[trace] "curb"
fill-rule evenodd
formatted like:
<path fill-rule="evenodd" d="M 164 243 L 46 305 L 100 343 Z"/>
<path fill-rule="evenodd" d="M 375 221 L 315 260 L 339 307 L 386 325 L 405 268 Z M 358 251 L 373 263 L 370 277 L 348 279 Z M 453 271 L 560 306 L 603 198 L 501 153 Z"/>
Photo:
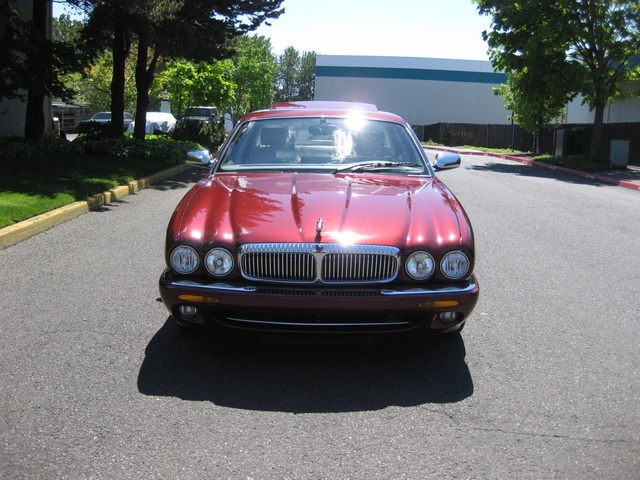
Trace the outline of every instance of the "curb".
<path fill-rule="evenodd" d="M 105 205 L 112 203 L 166 179 L 192 168 L 190 164 L 182 164 L 141 179 L 130 182 L 126 185 L 120 186 L 104 192 L 42 214 L 0 229 L 0 249 L 5 248 L 88 212 L 98 210 Z"/>
<path fill-rule="evenodd" d="M 458 153 L 468 155 L 487 156 L 509 160 L 524 164 L 561 172 L 575 176 L 629 189 L 640 191 L 640 183 L 626 180 L 621 180 L 606 176 L 597 174 L 584 172 L 563 167 L 547 164 L 529 159 L 506 154 L 499 154 L 488 152 L 479 151 L 454 149 L 454 148 L 428 146 L 424 148 L 454 153 Z"/>

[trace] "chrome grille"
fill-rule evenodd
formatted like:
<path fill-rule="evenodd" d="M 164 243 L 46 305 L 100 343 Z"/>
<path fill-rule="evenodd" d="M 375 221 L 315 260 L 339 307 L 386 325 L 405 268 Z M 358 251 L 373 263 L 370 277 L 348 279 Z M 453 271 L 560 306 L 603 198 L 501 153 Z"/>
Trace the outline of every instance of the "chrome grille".
<path fill-rule="evenodd" d="M 322 279 L 326 282 L 360 282 L 364 283 L 371 282 L 376 282 L 393 279 L 397 271 L 398 262 L 396 257 L 388 254 L 372 253 L 356 253 L 348 252 L 346 253 L 331 253 L 326 255 L 322 262 Z"/>
<path fill-rule="evenodd" d="M 381 283 L 391 281 L 397 277 L 400 261 L 399 248 L 385 246 L 365 245 L 305 244 L 246 244 L 239 249 L 239 264 L 242 275 L 249 280 L 273 282 L 307 283 L 344 284 Z"/>

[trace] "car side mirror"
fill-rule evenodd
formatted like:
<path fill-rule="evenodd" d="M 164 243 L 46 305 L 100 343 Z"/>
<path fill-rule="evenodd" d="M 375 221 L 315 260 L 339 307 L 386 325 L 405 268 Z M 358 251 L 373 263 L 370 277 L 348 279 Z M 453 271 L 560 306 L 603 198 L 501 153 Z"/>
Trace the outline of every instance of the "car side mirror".
<path fill-rule="evenodd" d="M 461 164 L 461 158 L 459 154 L 455 153 L 439 153 L 435 155 L 435 160 L 432 165 L 436 170 L 440 170 L 453 169 L 459 167 Z"/>
<path fill-rule="evenodd" d="M 193 150 L 187 152 L 187 163 L 201 166 L 205 165 L 206 166 L 210 166 L 214 161 L 207 149 L 201 150 Z"/>

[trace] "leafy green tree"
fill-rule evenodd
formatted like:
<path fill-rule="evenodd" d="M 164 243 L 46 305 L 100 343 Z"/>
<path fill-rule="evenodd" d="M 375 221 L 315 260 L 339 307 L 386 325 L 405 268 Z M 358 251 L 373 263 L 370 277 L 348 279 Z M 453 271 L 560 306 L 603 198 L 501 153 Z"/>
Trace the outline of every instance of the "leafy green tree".
<path fill-rule="evenodd" d="M 94 111 L 110 110 L 111 97 L 110 90 L 113 60 L 111 51 L 107 50 L 97 54 L 91 59 L 85 56 L 75 69 L 60 76 L 60 81 L 73 92 L 73 96 L 70 100 L 74 102 L 89 103 Z M 54 17 L 52 21 L 52 41 L 57 42 L 63 42 L 75 49 L 76 55 L 83 57 L 83 30 L 85 26 L 84 22 L 77 20 L 66 14 L 62 14 L 58 17 Z M 136 60 L 130 56 L 127 61 L 125 87 L 125 109 L 132 112 L 135 105 L 135 86 L 133 82 L 126 79 L 133 79 L 132 61 Z"/>
<path fill-rule="evenodd" d="M 554 3 L 525 2 L 521 4 L 512 4 L 502 9 L 494 18 L 494 25 L 498 26 L 489 40 L 490 46 L 498 43 L 499 47 L 490 49 L 491 59 L 495 68 L 509 72 L 507 83 L 495 89 L 496 93 L 502 97 L 507 108 L 513 112 L 512 118 L 533 135 L 536 140 L 534 150 L 539 153 L 539 134 L 541 130 L 564 118 L 566 105 L 575 95 L 579 88 L 580 70 L 575 62 L 567 62 L 563 38 L 564 32 L 555 30 L 548 18 L 563 14 Z M 506 23 L 505 16 L 513 27 L 508 33 L 500 30 Z"/>
<path fill-rule="evenodd" d="M 90 63 L 96 63 L 98 58 L 103 55 L 106 51 L 110 51 L 112 61 L 111 66 L 111 74 L 107 76 L 109 80 L 110 109 L 112 117 L 111 128 L 108 133 L 113 136 L 122 136 L 122 124 L 115 120 L 123 117 L 125 109 L 126 67 L 127 59 L 131 53 L 133 37 L 128 25 L 132 21 L 129 12 L 130 1 L 123 0 L 69 0 L 66 2 L 84 13 L 87 20 L 84 25 L 82 36 L 83 51 L 90 60 Z M 94 92 L 100 92 L 97 88 Z"/>
<path fill-rule="evenodd" d="M 52 20 L 51 38 L 54 44 L 63 44 L 71 51 L 73 56 L 80 61 L 73 62 L 65 72 L 60 72 L 58 80 L 69 89 L 71 100 L 84 102 L 86 97 L 86 89 L 87 83 L 82 73 L 84 67 L 84 63 L 81 58 L 82 54 L 80 47 L 81 37 L 83 26 L 83 22 L 72 19 L 68 14 L 63 14 L 58 17 L 54 17 Z M 55 99 L 62 100 L 62 98 L 56 98 Z"/>
<path fill-rule="evenodd" d="M 529 82 L 526 74 L 515 72 L 508 77 L 507 83 L 495 88 L 494 92 L 502 98 L 507 109 L 512 111 L 510 119 L 516 122 L 524 129 L 534 135 L 534 142 L 533 149 L 536 153 L 540 153 L 539 139 L 541 130 L 562 121 L 564 117 L 566 103 L 554 103 L 554 95 L 546 96 L 543 89 L 537 89 L 533 92 L 525 87 Z"/>
<path fill-rule="evenodd" d="M 69 14 L 62 14 L 58 17 L 54 17 L 52 20 L 52 33 L 51 31 L 52 40 L 56 42 L 62 42 L 70 44 L 76 44 L 81 40 L 82 34 L 82 30 L 84 25 L 82 21 L 73 19 Z"/>
<path fill-rule="evenodd" d="M 297 50 L 293 47 L 289 45 L 278 58 L 275 91 L 276 89 L 275 97 L 276 101 L 292 101 L 297 98 L 298 90 L 297 80 L 300 63 L 300 56 Z"/>
<path fill-rule="evenodd" d="M 91 66 L 86 69 L 83 76 L 84 87 L 82 91 L 84 95 L 84 100 L 91 105 L 93 111 L 110 111 L 112 102 L 112 88 L 113 55 L 111 51 L 107 50 L 97 57 Z M 125 63 L 124 74 L 123 111 L 134 112 L 136 104 L 135 69 L 135 62 L 136 58 L 135 49 L 129 53 Z"/>
<path fill-rule="evenodd" d="M 629 78 L 633 71 L 638 69 L 638 57 L 640 53 L 640 3 L 636 0 L 574 0 L 576 8 L 570 10 L 568 18 L 574 40 L 571 44 L 570 58 L 577 60 L 583 67 L 585 82 L 580 92 L 589 106 L 593 109 L 595 114 L 590 151 L 591 158 L 601 155 L 600 139 L 602 135 L 604 112 L 607 103 L 625 96 L 619 86 Z"/>
<path fill-rule="evenodd" d="M 475 0 L 479 13 L 493 16 L 492 31 L 482 33 L 488 43 L 491 60 L 496 68 L 505 72 L 510 78 L 509 86 L 520 111 L 526 109 L 549 110 L 546 114 L 528 115 L 539 118 L 539 125 L 556 116 L 559 104 L 580 93 L 584 100 L 594 111 L 594 121 L 590 151 L 592 158 L 600 155 L 604 109 L 607 103 L 621 96 L 620 86 L 637 67 L 637 57 L 640 50 L 640 4 L 635 0 L 534 0 L 527 2 L 514 2 L 510 0 Z M 544 109 L 539 106 L 544 99 Z"/>
<path fill-rule="evenodd" d="M 230 59 L 197 63 L 182 59 L 169 61 L 165 70 L 158 75 L 160 85 L 166 92 L 172 106 L 172 110 L 180 116 L 189 105 L 216 105 L 221 112 L 233 112 L 236 119 L 251 110 L 269 107 L 273 101 L 273 84 L 276 67 L 276 58 L 271 52 L 270 40 L 260 36 L 242 36 L 237 39 L 233 46 L 235 53 Z"/>
<path fill-rule="evenodd" d="M 237 39 L 235 46 L 236 53 L 233 58 L 234 66 L 231 77 L 236 86 L 232 108 L 232 117 L 234 121 L 249 111 L 269 107 L 273 101 L 273 83 L 276 70 L 276 59 L 272 53 L 270 40 L 262 36 L 244 36 Z"/>
<path fill-rule="evenodd" d="M 139 38 L 138 58 L 136 76 L 138 99 L 137 112 L 145 112 L 148 101 L 145 96 L 153 78 L 155 63 L 161 54 L 173 58 L 188 58 L 196 61 L 220 59 L 230 56 L 233 51 L 229 48 L 232 39 L 255 28 L 268 18 L 275 18 L 282 13 L 280 6 L 282 0 L 267 0 L 248 2 L 235 2 L 216 0 L 197 0 L 184 3 L 178 10 L 173 2 L 162 3 L 146 18 L 142 28 L 134 28 Z M 137 121 L 134 136 L 144 136 L 144 130 L 139 131 Z M 149 62 L 144 55 L 147 48 L 153 53 Z M 192 19 L 202 17 L 203 21 L 195 23 Z M 213 95 L 210 89 L 208 95 Z M 219 67 L 214 64 L 211 68 Z M 217 92 L 224 94 L 223 90 Z"/>
<path fill-rule="evenodd" d="M 298 78 L 298 96 L 297 100 L 313 100 L 315 93 L 315 79 L 316 57 L 316 52 L 303 52 L 301 56 L 299 73 Z"/>
<path fill-rule="evenodd" d="M 277 73 L 275 83 L 275 97 L 276 101 L 312 100 L 314 95 L 315 73 L 315 52 L 303 52 L 302 55 L 293 47 L 289 45 L 278 58 L 277 67 Z"/>
<path fill-rule="evenodd" d="M 182 59 L 169 61 L 166 69 L 158 75 L 158 84 L 166 93 L 174 112 L 180 117 L 189 106 L 200 105 L 216 106 L 219 110 L 224 111 L 233 104 L 235 85 L 231 78 L 234 65 L 231 59 L 210 62 L 202 62 L 196 63 Z"/>
<path fill-rule="evenodd" d="M 135 35 L 138 43 L 136 69 L 137 104 L 135 137 L 144 138 L 144 118 L 149 102 L 149 93 L 158 65 L 162 58 L 184 58 L 196 61 L 210 60 L 228 57 L 233 53 L 228 48 L 232 39 L 254 29 L 269 18 L 276 18 L 284 11 L 280 6 L 283 0 L 254 0 L 250 2 L 241 2 L 226 0 L 191 0 L 187 1 L 161 0 L 150 2 L 143 0 L 70 0 L 86 7 L 91 16 L 89 22 L 93 24 L 87 31 L 96 36 L 111 36 L 114 62 L 112 85 L 112 118 L 118 118 L 122 111 L 124 60 Z"/>

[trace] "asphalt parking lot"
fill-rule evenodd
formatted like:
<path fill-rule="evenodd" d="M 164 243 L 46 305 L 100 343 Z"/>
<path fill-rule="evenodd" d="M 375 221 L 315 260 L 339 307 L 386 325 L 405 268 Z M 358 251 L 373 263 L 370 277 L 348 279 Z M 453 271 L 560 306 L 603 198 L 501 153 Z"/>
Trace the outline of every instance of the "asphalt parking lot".
<path fill-rule="evenodd" d="M 0 250 L 0 357 L 0 478 L 218 478 L 222 479 L 321 478 L 385 479 L 390 478 L 603 478 L 636 479 L 640 470 L 640 393 L 638 337 L 640 260 L 636 252 L 640 235 L 639 192 L 498 158 L 464 155 L 462 168 L 439 174 L 462 201 L 474 225 L 477 243 L 477 273 L 482 286 L 480 302 L 462 336 L 451 341 L 399 346 L 253 344 L 180 334 L 158 299 L 157 281 L 164 265 L 163 246 L 165 225 L 176 204 L 199 175 L 192 169 Z"/>

